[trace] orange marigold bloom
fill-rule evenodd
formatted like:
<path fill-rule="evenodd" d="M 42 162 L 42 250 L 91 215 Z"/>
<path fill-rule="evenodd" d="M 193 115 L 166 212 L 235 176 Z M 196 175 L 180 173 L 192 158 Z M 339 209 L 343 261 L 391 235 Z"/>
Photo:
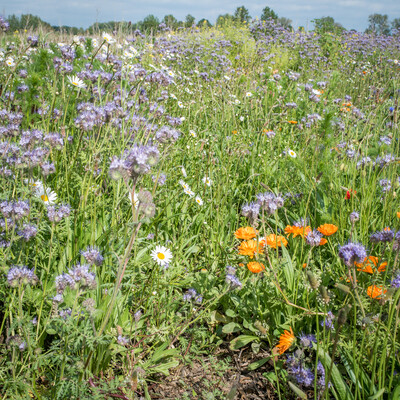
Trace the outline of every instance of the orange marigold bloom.
<path fill-rule="evenodd" d="M 297 124 L 298 122 L 294 120 L 293 120 L 286 121 L 290 124 Z"/>
<path fill-rule="evenodd" d="M 243 241 L 240 245 L 238 249 L 239 250 L 239 254 L 244 255 L 250 256 L 250 258 L 253 258 L 256 253 L 262 253 L 262 243 L 258 243 L 258 245 L 256 240 L 249 240 L 247 241 Z"/>
<path fill-rule="evenodd" d="M 237 230 L 236 230 L 234 234 L 236 238 L 240 239 L 249 240 L 255 238 L 258 232 L 255 228 L 247 226 L 248 227 L 242 227 Z"/>
<path fill-rule="evenodd" d="M 301 227 L 295 226 L 287 226 L 284 231 L 289 237 L 292 233 L 294 238 L 295 237 L 300 236 L 304 238 L 311 230 L 310 226 Z"/>
<path fill-rule="evenodd" d="M 321 238 L 319 245 L 321 246 L 327 243 L 327 239 L 323 238 Z"/>
<path fill-rule="evenodd" d="M 323 224 L 325 225 L 321 225 L 317 230 L 325 236 L 329 236 L 335 233 L 338 229 L 338 227 L 332 224 Z"/>
<path fill-rule="evenodd" d="M 282 244 L 286 247 L 288 243 L 288 242 L 284 236 L 278 236 L 274 234 L 271 234 L 267 236 L 267 237 L 260 240 L 260 244 L 261 244 L 265 246 L 265 244 L 273 248 L 282 247 Z"/>
<path fill-rule="evenodd" d="M 383 272 L 386 270 L 387 262 L 383 262 L 378 266 L 379 258 L 374 256 L 369 256 L 364 259 L 362 263 L 355 262 L 358 271 L 366 272 L 367 273 L 372 274 L 376 272 Z"/>
<path fill-rule="evenodd" d="M 253 273 L 258 273 L 262 272 L 265 268 L 265 266 L 261 263 L 255 261 L 253 262 L 249 262 L 247 265 L 248 269 Z"/>
<path fill-rule="evenodd" d="M 400 217 L 400 212 L 397 212 L 396 214 L 399 219 Z"/>
<path fill-rule="evenodd" d="M 279 350 L 279 354 L 282 354 L 291 347 L 295 340 L 295 337 L 293 333 L 292 328 L 290 328 L 290 332 L 286 330 L 284 332 L 280 337 L 279 344 L 276 346 Z"/>
<path fill-rule="evenodd" d="M 381 295 L 387 292 L 387 290 L 384 290 L 382 286 L 380 286 L 372 285 L 367 288 L 367 295 L 373 299 L 380 299 Z"/>

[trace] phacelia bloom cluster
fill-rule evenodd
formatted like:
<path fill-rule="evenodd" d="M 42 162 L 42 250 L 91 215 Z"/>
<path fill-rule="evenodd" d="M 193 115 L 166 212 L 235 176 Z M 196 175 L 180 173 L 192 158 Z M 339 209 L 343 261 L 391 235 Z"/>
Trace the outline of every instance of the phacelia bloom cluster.
<path fill-rule="evenodd" d="M 8 219 L 19 220 L 24 217 L 28 215 L 30 211 L 30 207 L 28 203 L 28 202 L 20 200 L 16 201 L 1 201 L 0 204 L 0 211 L 3 215 L 4 217 Z"/>
<path fill-rule="evenodd" d="M 318 343 L 314 334 L 300 334 L 298 338 L 298 341 L 301 346 L 305 348 L 311 348 L 313 347 L 313 343 Z"/>
<path fill-rule="evenodd" d="M 332 312 L 330 311 L 329 310 L 323 321 L 320 322 L 321 326 L 326 328 L 330 330 L 333 329 L 334 324 L 334 320 L 335 318 Z"/>
<path fill-rule="evenodd" d="M 390 228 L 383 229 L 385 230 L 374 232 L 370 237 L 371 242 L 376 243 L 385 243 L 392 242 L 394 238 L 395 232 L 390 229 Z"/>
<path fill-rule="evenodd" d="M 12 287 L 17 287 L 23 285 L 35 285 L 38 281 L 37 277 L 32 270 L 24 266 L 13 266 L 8 272 L 7 276 L 7 280 L 8 284 Z"/>
<path fill-rule="evenodd" d="M 81 253 L 86 260 L 89 264 L 90 265 L 94 265 L 99 266 L 103 264 L 104 259 L 101 254 L 99 249 L 95 247 L 89 246 L 85 251 L 81 251 Z"/>
<path fill-rule="evenodd" d="M 256 194 L 257 202 L 260 206 L 260 210 L 264 210 L 268 213 L 267 214 L 271 215 L 280 208 L 284 206 L 284 200 L 283 196 L 279 194 L 277 195 L 271 192 L 268 192 L 264 193 Z"/>
<path fill-rule="evenodd" d="M 367 256 L 366 250 L 364 246 L 362 244 L 349 242 L 349 243 L 340 247 L 339 252 L 339 257 L 343 259 L 344 263 L 348 266 L 353 266 L 355 261 L 356 262 L 362 262 Z"/>
<path fill-rule="evenodd" d="M 350 220 L 353 224 L 354 223 L 359 220 L 359 213 L 355 211 L 353 211 L 350 215 Z"/>
<path fill-rule="evenodd" d="M 183 299 L 185 302 L 189 302 L 193 300 L 195 303 L 200 304 L 202 303 L 203 297 L 199 294 L 197 293 L 195 289 L 191 288 L 183 295 Z"/>
<path fill-rule="evenodd" d="M 306 237 L 306 241 L 308 245 L 313 246 L 311 247 L 319 246 L 322 238 L 322 234 L 317 230 L 313 230 L 313 231 L 308 233 Z"/>
<path fill-rule="evenodd" d="M 47 211 L 48 217 L 51 222 L 55 222 L 57 223 L 61 221 L 64 218 L 69 216 L 71 212 L 71 208 L 69 205 L 65 204 L 63 205 L 58 206 L 56 205 L 52 205 L 47 207 Z"/>
<path fill-rule="evenodd" d="M 71 290 L 83 289 L 94 289 L 96 286 L 95 274 L 89 271 L 89 265 L 85 264 L 78 264 L 74 268 L 63 274 L 56 277 L 55 281 L 56 285 L 56 289 L 58 294 L 62 294 L 68 286 Z"/>
<path fill-rule="evenodd" d="M 28 224 L 24 224 L 21 230 L 19 232 L 18 230 L 18 235 L 24 239 L 25 241 L 29 241 L 32 238 L 36 236 L 37 232 L 37 227 L 34 225 Z"/>
<path fill-rule="evenodd" d="M 152 166 L 153 166 L 158 162 L 159 156 L 159 152 L 156 146 L 150 145 L 134 145 L 132 149 L 125 152 L 121 159 L 114 156 L 110 165 L 109 170 L 110 177 L 115 180 L 130 177 L 135 180 L 138 176 L 143 175 L 149 172 Z"/>
<path fill-rule="evenodd" d="M 8 21 L 7 21 L 2 17 L 0 15 L 0 28 L 3 32 L 7 32 L 8 31 L 10 26 Z"/>
<path fill-rule="evenodd" d="M 173 143 L 177 141 L 180 135 L 180 132 L 174 129 L 167 126 L 163 126 L 156 132 L 155 137 L 155 139 L 159 142 L 164 144 L 165 143 Z"/>
<path fill-rule="evenodd" d="M 250 202 L 252 203 L 247 203 L 242 206 L 242 215 L 249 219 L 250 225 L 254 225 L 258 217 L 260 210 L 260 206 L 259 204 L 255 202 Z"/>
<path fill-rule="evenodd" d="M 227 266 L 226 269 L 226 282 L 230 285 L 232 289 L 237 289 L 235 288 L 241 289 L 243 285 L 242 284 L 239 279 L 236 275 L 236 270 L 235 268 L 231 266 Z"/>

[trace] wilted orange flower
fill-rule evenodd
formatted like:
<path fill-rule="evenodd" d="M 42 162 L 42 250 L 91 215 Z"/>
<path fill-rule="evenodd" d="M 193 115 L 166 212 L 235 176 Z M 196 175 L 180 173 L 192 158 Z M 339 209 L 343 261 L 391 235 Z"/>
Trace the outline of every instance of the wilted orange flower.
<path fill-rule="evenodd" d="M 265 268 L 265 267 L 262 263 L 256 262 L 249 262 L 247 265 L 248 269 L 253 273 L 258 273 L 262 272 Z"/>
<path fill-rule="evenodd" d="M 237 230 L 236 230 L 234 234 L 236 238 L 240 239 L 249 240 L 255 238 L 258 232 L 255 228 L 247 226 L 248 227 L 242 227 Z"/>
<path fill-rule="evenodd" d="M 290 328 L 290 332 L 286 330 L 284 332 L 280 337 L 279 344 L 276 346 L 279 350 L 279 354 L 282 354 L 291 347 L 295 340 L 295 337 L 293 333 L 292 328 Z"/>
<path fill-rule="evenodd" d="M 321 238 L 319 245 L 321 246 L 327 243 L 327 239 L 323 238 Z"/>
<path fill-rule="evenodd" d="M 289 237 L 292 233 L 294 238 L 295 237 L 300 236 L 304 238 L 311 230 L 310 226 L 301 227 L 295 226 L 287 226 L 284 231 Z"/>
<path fill-rule="evenodd" d="M 325 236 L 329 236 L 335 233 L 338 229 L 338 227 L 332 224 L 322 224 L 317 230 Z"/>
<path fill-rule="evenodd" d="M 267 236 L 267 237 L 260 240 L 260 244 L 261 244 L 265 246 L 265 244 L 273 248 L 282 247 L 282 244 L 286 247 L 288 243 L 288 242 L 284 236 L 278 236 L 274 234 L 271 234 Z"/>
<path fill-rule="evenodd" d="M 383 262 L 378 266 L 379 258 L 374 256 L 370 256 L 366 258 L 365 258 L 362 263 L 355 262 L 358 271 L 366 272 L 367 273 L 372 274 L 376 272 L 383 272 L 386 270 L 387 262 Z"/>
<path fill-rule="evenodd" d="M 382 286 L 380 286 L 372 285 L 367 288 L 367 295 L 373 299 L 380 299 L 381 295 L 387 292 L 387 290 L 384 290 Z"/>
<path fill-rule="evenodd" d="M 256 253 L 262 253 L 262 243 L 258 243 L 258 245 L 256 240 L 249 240 L 247 241 L 243 241 L 240 245 L 238 249 L 239 250 L 239 254 L 244 255 L 250 256 L 250 258 L 253 258 Z"/>

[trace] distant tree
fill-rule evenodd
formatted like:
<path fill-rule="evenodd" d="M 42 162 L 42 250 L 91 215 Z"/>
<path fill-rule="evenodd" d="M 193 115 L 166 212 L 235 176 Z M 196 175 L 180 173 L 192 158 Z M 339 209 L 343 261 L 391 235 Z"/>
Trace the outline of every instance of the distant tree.
<path fill-rule="evenodd" d="M 227 13 L 228 14 L 220 15 L 219 15 L 216 21 L 216 25 L 219 26 L 226 24 L 230 22 L 234 21 L 234 17 L 231 14 Z"/>
<path fill-rule="evenodd" d="M 247 8 L 243 6 L 239 6 L 241 7 L 237 7 L 234 13 L 234 15 L 233 17 L 236 22 L 245 23 L 245 22 L 248 23 L 251 19 L 251 17 Z"/>
<path fill-rule="evenodd" d="M 160 22 L 158 18 L 153 15 L 149 15 L 145 17 L 144 20 L 138 23 L 138 28 L 143 31 L 146 32 L 152 31 L 156 31 Z"/>
<path fill-rule="evenodd" d="M 373 14 L 369 15 L 368 19 L 369 25 L 366 31 L 368 33 L 374 33 L 378 35 L 389 35 L 390 33 L 390 29 L 388 19 L 388 15 L 384 15 L 375 13 L 376 14 Z"/>
<path fill-rule="evenodd" d="M 278 16 L 270 7 L 266 6 L 262 11 L 262 13 L 260 19 L 264 21 L 266 21 L 269 19 L 277 20 L 278 18 Z"/>
<path fill-rule="evenodd" d="M 10 31 L 22 30 L 29 29 L 36 30 L 40 28 L 50 29 L 53 30 L 50 24 L 44 21 L 40 17 L 29 14 L 24 14 L 19 17 L 12 15 L 7 18 L 10 25 Z"/>
<path fill-rule="evenodd" d="M 165 15 L 162 21 L 164 23 L 170 28 L 172 29 L 176 29 L 178 26 L 178 22 L 176 18 L 171 14 L 169 15 Z"/>
<path fill-rule="evenodd" d="M 392 28 L 393 29 L 400 30 L 400 18 L 396 18 L 391 22 Z"/>
<path fill-rule="evenodd" d="M 202 27 L 212 27 L 212 24 L 209 22 L 210 21 L 204 18 L 202 18 L 202 20 L 201 18 L 197 24 L 197 26 L 201 28 Z"/>
<path fill-rule="evenodd" d="M 292 20 L 289 19 L 284 17 L 279 17 L 278 20 L 279 24 L 286 28 L 286 29 L 291 30 L 293 29 L 291 23 L 292 25 Z"/>
<path fill-rule="evenodd" d="M 185 18 L 185 26 L 187 27 L 191 27 L 195 22 L 195 17 L 190 14 L 188 14 Z"/>
<path fill-rule="evenodd" d="M 339 33 L 345 30 L 341 24 L 334 21 L 334 18 L 327 16 L 328 17 L 324 17 L 312 20 L 314 24 L 314 31 L 320 34 L 327 33 L 325 32 Z"/>

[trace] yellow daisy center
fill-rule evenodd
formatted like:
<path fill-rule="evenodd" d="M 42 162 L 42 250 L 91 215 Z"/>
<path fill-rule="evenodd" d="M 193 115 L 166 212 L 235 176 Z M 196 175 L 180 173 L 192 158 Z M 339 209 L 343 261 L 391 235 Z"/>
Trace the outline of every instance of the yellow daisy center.
<path fill-rule="evenodd" d="M 48 197 L 46 196 L 48 195 L 43 194 L 45 195 L 41 195 L 41 199 L 45 202 L 49 201 Z"/>
<path fill-rule="evenodd" d="M 157 253 L 157 257 L 162 260 L 165 259 L 165 255 L 162 253 Z"/>

